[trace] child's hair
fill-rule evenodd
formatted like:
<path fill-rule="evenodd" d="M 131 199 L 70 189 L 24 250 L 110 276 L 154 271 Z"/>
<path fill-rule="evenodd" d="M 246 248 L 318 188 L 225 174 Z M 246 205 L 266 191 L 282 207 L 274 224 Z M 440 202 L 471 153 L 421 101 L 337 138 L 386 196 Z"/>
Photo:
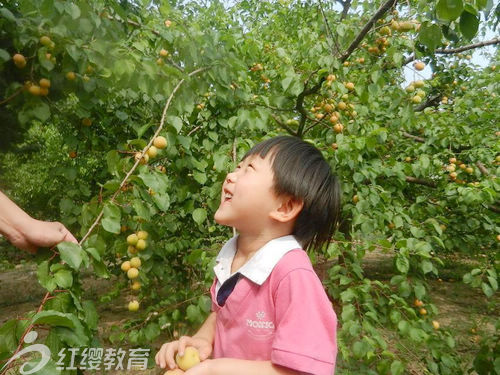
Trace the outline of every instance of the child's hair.
<path fill-rule="evenodd" d="M 262 159 L 270 152 L 272 168 L 274 175 L 274 191 L 277 196 L 289 195 L 296 199 L 303 201 L 303 207 L 296 220 L 292 233 L 305 250 L 314 249 L 319 250 L 328 245 L 336 229 L 340 219 L 340 210 L 341 190 L 337 176 L 333 174 L 329 164 L 317 148 L 297 137 L 289 136 L 278 136 L 259 143 L 253 147 L 244 155 L 243 159 L 251 155 L 259 154 Z"/>

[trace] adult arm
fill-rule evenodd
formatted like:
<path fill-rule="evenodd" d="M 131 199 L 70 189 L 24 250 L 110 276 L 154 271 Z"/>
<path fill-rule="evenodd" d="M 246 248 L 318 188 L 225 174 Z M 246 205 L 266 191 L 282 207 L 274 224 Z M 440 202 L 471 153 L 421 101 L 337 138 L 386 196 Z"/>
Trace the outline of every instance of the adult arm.
<path fill-rule="evenodd" d="M 50 222 L 37 220 L 31 217 L 13 202 L 4 194 L 0 191 L 0 233 L 6 237 L 13 245 L 23 250 L 33 253 L 40 247 L 51 247 L 61 242 L 66 241 L 77 243 L 75 237 L 68 231 L 64 225 L 58 222 Z"/>

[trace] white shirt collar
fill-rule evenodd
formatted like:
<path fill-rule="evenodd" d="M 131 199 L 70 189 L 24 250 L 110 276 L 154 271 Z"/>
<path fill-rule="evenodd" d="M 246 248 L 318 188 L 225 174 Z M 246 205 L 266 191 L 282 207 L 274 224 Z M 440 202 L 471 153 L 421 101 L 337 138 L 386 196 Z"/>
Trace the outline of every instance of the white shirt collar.
<path fill-rule="evenodd" d="M 241 268 L 236 271 L 258 285 L 262 285 L 266 280 L 280 259 L 288 252 L 295 249 L 302 247 L 293 235 L 288 235 L 271 240 L 268 242 L 255 253 Z M 223 246 L 216 259 L 216 263 L 214 270 L 217 277 L 219 286 L 223 284 L 231 276 L 231 267 L 233 259 L 237 249 L 236 247 L 238 235 L 233 237 Z"/>

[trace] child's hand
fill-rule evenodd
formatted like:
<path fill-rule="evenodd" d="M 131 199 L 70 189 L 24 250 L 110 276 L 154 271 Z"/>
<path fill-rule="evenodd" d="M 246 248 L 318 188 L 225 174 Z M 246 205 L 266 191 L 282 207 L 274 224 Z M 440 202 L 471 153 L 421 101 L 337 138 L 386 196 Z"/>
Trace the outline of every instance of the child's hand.
<path fill-rule="evenodd" d="M 208 358 L 212 352 L 212 346 L 207 340 L 200 338 L 186 336 L 182 336 L 179 340 L 163 344 L 155 357 L 156 364 L 162 368 L 169 367 L 167 368 L 173 369 L 177 367 L 175 360 L 175 354 L 178 353 L 182 356 L 184 353 L 184 349 L 188 346 L 193 346 L 198 350 L 200 359 L 202 361 Z"/>

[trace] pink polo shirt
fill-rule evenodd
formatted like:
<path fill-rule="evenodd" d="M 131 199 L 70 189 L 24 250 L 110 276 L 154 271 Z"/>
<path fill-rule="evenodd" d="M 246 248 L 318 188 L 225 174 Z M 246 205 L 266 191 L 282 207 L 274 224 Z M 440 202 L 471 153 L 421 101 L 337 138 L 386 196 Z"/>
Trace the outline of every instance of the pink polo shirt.
<path fill-rule="evenodd" d="M 213 358 L 227 357 L 250 360 L 269 360 L 274 364 L 283 366 L 304 373 L 318 375 L 330 375 L 334 374 L 337 351 L 336 336 L 337 319 L 330 302 L 318 277 L 314 271 L 305 251 L 294 245 L 294 236 L 287 236 L 270 242 L 261 249 L 238 271 L 243 270 L 242 276 L 222 307 L 217 304 L 216 293 L 221 283 L 216 276 L 211 288 L 212 308 L 217 314 Z M 220 263 L 214 268 L 220 275 L 225 260 L 219 256 Z M 234 251 L 226 251 L 226 257 Z M 232 242 L 233 248 L 235 243 L 233 236 Z M 266 252 L 270 254 L 267 260 Z"/>

